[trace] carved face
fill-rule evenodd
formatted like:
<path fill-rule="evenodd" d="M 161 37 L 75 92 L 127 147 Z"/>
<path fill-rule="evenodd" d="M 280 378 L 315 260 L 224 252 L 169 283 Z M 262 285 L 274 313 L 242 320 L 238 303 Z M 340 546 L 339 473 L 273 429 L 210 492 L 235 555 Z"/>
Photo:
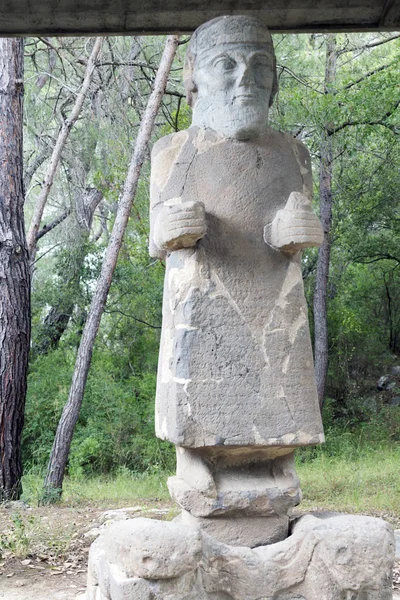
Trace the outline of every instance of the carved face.
<path fill-rule="evenodd" d="M 263 134 L 267 128 L 269 103 L 274 80 L 273 59 L 270 49 L 267 45 L 257 44 L 236 44 L 232 43 L 213 47 L 209 50 L 204 50 L 196 57 L 193 78 L 197 91 L 193 114 L 193 124 L 205 128 L 211 128 L 227 136 L 242 140 L 256 138 Z"/>

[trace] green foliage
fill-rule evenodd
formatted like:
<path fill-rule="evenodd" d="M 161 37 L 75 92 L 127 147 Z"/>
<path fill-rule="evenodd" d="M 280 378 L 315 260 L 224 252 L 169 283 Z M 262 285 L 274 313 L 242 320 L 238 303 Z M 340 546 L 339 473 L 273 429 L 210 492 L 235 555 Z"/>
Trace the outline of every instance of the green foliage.
<path fill-rule="evenodd" d="M 398 70 L 400 59 L 400 40 L 377 45 L 374 35 L 358 36 L 337 33 L 337 65 L 335 85 L 327 94 L 324 85 L 326 44 L 324 34 L 311 36 L 275 36 L 280 90 L 271 114 L 273 126 L 290 132 L 306 143 L 312 155 L 316 200 L 319 193 L 318 173 L 323 133 L 328 126 L 333 155 L 333 204 L 328 304 L 329 355 L 328 394 L 334 399 L 337 409 L 331 418 L 336 419 L 352 405 L 362 420 L 364 412 L 358 409 L 359 399 L 373 394 L 376 378 L 385 373 L 389 353 L 395 357 L 400 355 L 400 251 L 398 190 L 400 185 L 399 152 Z M 312 307 L 316 263 L 314 251 L 307 251 L 302 259 L 307 297 Z"/>
<path fill-rule="evenodd" d="M 118 372 L 118 363 L 114 364 L 107 352 L 96 351 L 94 356 L 83 403 L 70 454 L 69 472 L 78 478 L 95 472 L 102 473 L 114 471 L 122 465 L 135 472 L 147 471 L 156 468 L 173 468 L 174 455 L 171 446 L 156 439 L 154 435 L 154 413 L 155 375 L 150 373 L 122 378 Z M 67 399 L 74 364 L 63 349 L 59 349 L 49 355 L 37 358 L 30 372 L 23 448 L 25 464 L 41 469 L 46 465 L 61 411 Z"/>
<path fill-rule="evenodd" d="M 324 405 L 323 418 L 326 442 L 319 446 L 301 448 L 297 452 L 297 463 L 311 463 L 324 457 L 324 460 L 345 460 L 354 461 L 361 460 L 366 455 L 380 451 L 400 451 L 400 407 L 387 406 L 382 395 L 365 397 L 361 395 L 349 396 L 344 403 L 340 403 L 335 399 L 327 398 Z"/>
<path fill-rule="evenodd" d="M 300 463 L 297 468 L 303 491 L 302 510 L 317 509 L 369 514 L 384 515 L 388 519 L 388 512 L 397 516 L 400 509 L 400 490 L 398 478 L 396 474 L 400 453 L 398 448 L 387 448 L 366 452 L 354 459 L 343 453 L 336 458 L 332 459 L 323 454 L 310 464 L 306 463 Z"/>

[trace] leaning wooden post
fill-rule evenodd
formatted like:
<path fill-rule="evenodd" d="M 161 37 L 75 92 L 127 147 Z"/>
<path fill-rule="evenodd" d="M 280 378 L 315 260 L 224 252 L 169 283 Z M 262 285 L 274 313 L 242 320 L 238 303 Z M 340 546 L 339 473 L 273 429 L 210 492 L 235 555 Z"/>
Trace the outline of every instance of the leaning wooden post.
<path fill-rule="evenodd" d="M 63 410 L 58 426 L 49 461 L 47 473 L 44 484 L 44 498 L 48 500 L 56 499 L 61 495 L 63 479 L 75 426 L 77 422 L 85 388 L 95 340 L 106 301 L 134 199 L 141 170 L 146 154 L 146 150 L 167 82 L 169 73 L 179 40 L 179 36 L 168 36 L 154 84 L 154 88 L 150 96 L 139 130 L 122 197 L 119 203 L 115 222 L 87 319 L 80 343 L 68 400 Z"/>

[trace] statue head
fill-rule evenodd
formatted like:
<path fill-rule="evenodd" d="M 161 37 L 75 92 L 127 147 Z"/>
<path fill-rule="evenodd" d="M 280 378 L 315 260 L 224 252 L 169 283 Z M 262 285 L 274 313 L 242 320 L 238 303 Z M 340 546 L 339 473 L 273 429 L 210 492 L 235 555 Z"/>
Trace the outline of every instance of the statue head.
<path fill-rule="evenodd" d="M 200 26 L 193 34 L 187 52 L 184 73 L 184 81 L 189 105 L 193 108 L 193 125 L 205 128 L 211 128 L 227 136 L 242 140 L 257 138 L 265 132 L 268 122 L 268 111 L 277 90 L 276 61 L 271 37 L 265 25 L 252 17 L 242 16 L 228 16 L 214 19 Z"/>

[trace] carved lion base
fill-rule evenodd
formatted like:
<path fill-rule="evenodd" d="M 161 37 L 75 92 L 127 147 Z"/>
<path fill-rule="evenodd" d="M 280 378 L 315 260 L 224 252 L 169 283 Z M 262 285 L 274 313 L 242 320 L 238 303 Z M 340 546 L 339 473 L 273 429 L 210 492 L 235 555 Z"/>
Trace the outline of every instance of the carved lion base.
<path fill-rule="evenodd" d="M 193 526 L 141 518 L 116 523 L 108 528 L 92 545 L 89 557 L 87 600 L 390 600 L 392 596 L 392 569 L 394 558 L 394 539 L 391 526 L 380 519 L 353 515 L 317 516 L 309 514 L 300 518 L 292 524 L 291 535 L 283 541 L 255 548 L 225 545 Z"/>

